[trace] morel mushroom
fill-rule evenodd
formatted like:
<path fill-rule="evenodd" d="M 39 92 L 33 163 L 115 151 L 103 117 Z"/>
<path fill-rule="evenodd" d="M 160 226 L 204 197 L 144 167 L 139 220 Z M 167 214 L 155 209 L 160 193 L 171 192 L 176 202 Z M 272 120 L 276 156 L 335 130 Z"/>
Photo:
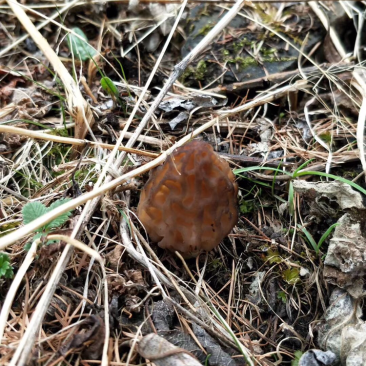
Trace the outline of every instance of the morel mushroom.
<path fill-rule="evenodd" d="M 158 242 L 160 247 L 174 251 L 178 251 L 187 256 L 193 255 L 202 250 L 208 251 L 218 246 L 221 241 L 232 229 L 237 222 L 237 185 L 233 174 L 227 162 L 219 157 L 208 143 L 195 140 L 181 147 L 177 148 L 167 159 L 165 163 L 154 170 L 141 193 L 140 201 L 137 210 L 138 216 L 153 242 Z"/>

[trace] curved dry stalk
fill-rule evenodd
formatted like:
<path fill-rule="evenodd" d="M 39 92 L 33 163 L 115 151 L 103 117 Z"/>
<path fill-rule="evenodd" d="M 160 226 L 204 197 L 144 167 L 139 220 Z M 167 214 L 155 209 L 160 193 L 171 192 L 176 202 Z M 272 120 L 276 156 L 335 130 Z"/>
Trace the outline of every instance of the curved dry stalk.
<path fill-rule="evenodd" d="M 43 28 L 45 26 L 51 21 L 59 17 L 65 12 L 70 9 L 80 1 L 78 0 L 74 0 L 69 3 L 67 3 L 61 8 L 60 9 L 57 5 L 58 10 L 47 19 L 42 22 L 36 26 L 36 29 L 39 30 Z M 7 53 L 16 46 L 20 44 L 30 36 L 27 33 L 20 37 L 12 43 L 0 51 L 0 57 L 4 56 Z M 51 6 L 47 4 L 46 7 L 48 8 Z"/>
<path fill-rule="evenodd" d="M 219 118 L 223 118 L 230 114 L 235 110 L 226 111 L 227 113 L 213 119 L 198 128 L 191 133 L 180 140 L 154 160 L 123 175 L 122 176 L 104 184 L 100 187 L 96 188 L 92 191 L 84 194 L 60 206 L 49 212 L 46 216 L 42 216 L 35 220 L 2 238 L 0 246 L 0 250 L 3 249 L 48 223 L 60 215 L 73 209 L 96 197 L 97 197 L 123 183 L 127 180 L 142 174 L 163 163 L 167 157 L 177 148 L 181 146 L 217 123 Z M 284 95 L 289 91 L 297 89 L 302 89 L 305 83 L 301 82 L 272 91 L 269 96 L 263 95 L 239 107 L 240 111 L 249 110 L 256 106 L 270 102 Z"/>
<path fill-rule="evenodd" d="M 2 308 L 0 315 L 0 345 L 2 340 L 2 339 L 11 307 L 17 291 L 29 267 L 33 261 L 36 253 L 37 247 L 40 241 L 40 238 L 34 241 L 17 273 L 13 280 L 11 285 L 8 291 L 4 302 Z"/>
<path fill-rule="evenodd" d="M 0 119 L 1 119 L 12 113 L 17 107 L 14 103 L 10 103 L 4 107 L 0 109 Z"/>
<path fill-rule="evenodd" d="M 362 68 L 358 68 L 352 71 L 352 75 L 359 85 L 362 98 L 362 103 L 359 115 L 357 126 L 357 143 L 359 150 L 360 155 L 359 156 L 362 166 L 364 172 L 366 172 L 366 163 L 364 143 L 364 134 L 366 118 L 366 73 Z M 311 1 L 309 4 L 314 12 L 318 17 L 321 21 L 326 29 L 329 29 L 329 35 L 332 41 L 334 46 L 337 50 L 339 54 L 346 63 L 350 63 L 351 61 L 347 56 L 345 49 L 344 49 L 337 33 L 334 27 L 329 24 L 329 20 L 327 17 L 319 7 L 318 3 Z"/>
<path fill-rule="evenodd" d="M 89 193 L 87 193 L 60 207 L 50 212 L 48 217 L 38 219 L 4 238 L 0 247 L 6 246 L 10 244 L 56 217 L 62 213 L 82 204 L 98 196 L 124 182 L 128 179 L 147 171 L 162 163 L 171 152 L 177 147 L 182 145 L 193 137 L 197 135 L 213 125 L 226 115 L 224 114 L 218 118 L 210 121 L 181 140 L 171 148 L 153 161 L 118 178 L 112 181 L 108 182 Z M 70 246 L 67 246 L 64 251 L 49 281 L 44 294 L 41 299 L 43 304 L 47 304 L 51 297 L 58 282 L 62 272 L 72 253 Z M 281 90 L 281 92 L 268 98 L 267 95 L 263 95 L 255 100 L 254 103 L 248 103 L 242 110 L 250 109 L 257 105 L 266 103 L 287 92 L 290 88 L 287 90 Z M 74 229 L 73 236 L 79 229 L 82 226 L 87 213 L 91 212 L 89 203 L 84 209 L 83 215 L 78 223 L 78 227 Z M 180 63 L 177 67 L 174 77 L 178 77 L 180 72 L 182 72 L 191 59 L 184 64 Z M 42 320 L 41 312 L 39 312 L 34 323 L 38 328 Z M 156 102 L 151 109 L 150 116 L 145 117 L 144 123 L 146 124 L 159 102 Z M 33 338 L 28 338 L 30 350 L 33 345 L 35 334 Z M 162 99 L 169 87 L 163 89 L 159 96 Z M 137 131 L 135 135 L 138 137 L 144 127 L 141 121 L 140 127 L 141 131 Z M 117 147 L 122 141 L 121 139 L 113 152 L 117 152 Z M 115 154 L 109 160 L 112 164 Z M 242 3 L 238 2 L 236 6 L 241 7 Z M 198 48 L 197 54 L 203 50 Z M 210 32 L 210 37 L 213 35 Z M 106 169 L 105 175 L 108 170 Z M 233 12 L 231 15 L 234 16 Z"/>
<path fill-rule="evenodd" d="M 114 149 L 116 145 L 109 144 L 90 141 L 82 139 L 64 137 L 60 136 L 52 135 L 41 131 L 37 131 L 29 130 L 12 126 L 0 125 L 0 132 L 16 134 L 29 137 L 34 139 L 38 139 L 77 146 L 84 147 L 88 145 L 91 147 L 97 147 L 104 148 L 110 150 Z M 149 156 L 147 157 L 157 158 L 158 154 L 126 147 L 120 145 L 118 148 L 119 151 L 124 151 L 138 155 Z"/>
<path fill-rule="evenodd" d="M 287 93 L 296 91 L 307 88 L 309 84 L 306 80 L 299 80 L 294 83 L 287 85 L 278 89 L 269 92 L 264 96 L 267 100 L 266 103 L 278 99 L 281 96 Z M 217 112 L 219 114 L 220 118 L 224 118 L 237 113 L 245 111 L 252 108 L 256 107 L 265 103 L 261 102 L 263 96 L 256 98 L 249 102 L 237 107 L 230 110 L 221 110 Z M 250 105 L 250 108 L 247 106 Z"/>
<path fill-rule="evenodd" d="M 75 119 L 75 138 L 84 138 L 87 131 L 94 122 L 93 114 L 89 106 L 83 97 L 79 88 L 70 74 L 55 52 L 50 46 L 46 39 L 45 39 L 34 25 L 18 2 L 15 0 L 7 0 L 7 2 L 18 19 L 27 31 L 39 48 L 47 58 L 62 81 L 67 95 L 67 105 L 70 113 Z"/>
<path fill-rule="evenodd" d="M 172 285 L 178 293 L 182 298 L 183 300 L 193 312 L 196 312 L 196 310 L 192 305 L 185 295 L 184 292 L 182 292 L 174 278 L 168 270 L 163 265 L 155 253 L 150 247 L 143 237 L 138 231 L 135 226 L 131 223 L 132 230 L 134 234 L 137 234 L 137 238 L 136 236 L 135 239 L 144 257 L 146 257 L 146 255 L 139 241 L 140 240 L 148 251 L 155 261 L 155 262 L 159 264 L 164 271 L 166 276 Z M 151 275 L 153 272 L 149 265 L 148 267 L 150 271 Z M 149 263 L 147 259 L 148 258 L 145 259 L 147 264 Z M 166 295 L 162 297 L 165 299 Z"/>
<path fill-rule="evenodd" d="M 237 14 L 244 5 L 244 0 L 236 0 L 236 2 L 225 15 L 184 59 L 174 67 L 174 70 L 147 112 L 134 132 L 134 134 L 127 143 L 125 146 L 132 147 L 138 137 L 146 126 L 151 117 L 163 99 L 166 94 L 176 81 L 183 73 L 189 64 L 198 56 L 202 53 L 205 48 L 209 46 L 220 33 L 231 21 Z M 124 132 L 128 129 L 133 117 L 137 110 L 137 108 L 142 99 L 143 93 L 142 93 L 124 129 L 121 134 L 120 138 L 117 143 L 119 145 L 122 141 Z M 126 156 L 123 152 L 118 159 L 116 164 L 118 167 Z M 115 150 L 111 155 L 116 154 Z"/>
<path fill-rule="evenodd" d="M 14 232 L 4 237 L 0 245 L 0 249 L 4 248 L 39 228 L 60 215 L 100 195 L 133 177 L 149 170 L 163 162 L 176 148 L 182 145 L 201 133 L 218 122 L 219 117 L 213 119 L 183 138 L 173 146 L 154 160 L 112 181 L 105 184 L 91 192 L 86 193 L 63 205 L 49 212 L 46 217 L 41 217 L 28 224 Z M 31 350 L 34 342 L 35 334 L 31 329 L 37 329 L 43 318 L 46 308 L 45 304 L 48 304 L 53 294 L 57 284 L 62 274 L 63 269 L 68 262 L 72 253 L 71 246 L 68 244 L 65 248 L 50 279 L 43 295 L 39 303 L 39 311 L 34 313 L 31 324 L 28 327 L 29 331 L 27 341 L 27 352 L 21 353 L 25 359 Z M 254 106 L 270 102 L 275 96 L 279 97 L 284 94 L 294 86 L 291 85 L 286 88 L 281 88 L 281 93 L 272 93 L 268 98 L 265 94 L 241 107 L 241 111 L 250 109 Z M 226 116 L 222 114 L 222 118 Z M 191 318 L 193 315 L 189 313 Z"/>

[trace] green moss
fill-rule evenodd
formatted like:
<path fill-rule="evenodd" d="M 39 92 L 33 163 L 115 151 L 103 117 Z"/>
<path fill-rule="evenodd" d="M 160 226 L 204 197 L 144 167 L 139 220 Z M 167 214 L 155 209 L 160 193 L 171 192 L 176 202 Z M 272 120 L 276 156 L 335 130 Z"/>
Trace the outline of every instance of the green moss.
<path fill-rule="evenodd" d="M 248 200 L 244 199 L 240 201 L 239 206 L 240 212 L 243 214 L 247 214 L 253 212 L 255 208 L 255 205 L 254 200 Z"/>
<path fill-rule="evenodd" d="M 342 177 L 346 179 L 351 180 L 358 176 L 359 172 L 357 171 L 343 171 L 342 173 Z"/>
<path fill-rule="evenodd" d="M 250 66 L 255 66 L 259 63 L 253 58 L 249 56 L 245 57 L 242 57 L 228 58 L 225 60 L 229 63 L 234 64 L 238 64 L 240 68 L 240 69 L 244 69 Z M 296 57 L 282 57 L 278 58 L 274 56 L 270 57 L 266 56 L 268 57 L 262 57 L 262 61 L 265 62 L 269 63 L 276 62 L 284 62 L 293 61 L 297 59 Z"/>
<path fill-rule="evenodd" d="M 192 77 L 193 79 L 201 81 L 204 80 L 207 72 L 207 65 L 206 61 L 202 60 L 200 61 L 199 61 L 196 67 L 189 66 L 182 75 L 179 80 L 183 83 L 189 78 Z"/>
<path fill-rule="evenodd" d="M 268 49 L 266 48 L 262 48 L 261 50 L 261 54 L 264 56 L 273 56 L 276 51 L 276 49 L 272 48 Z"/>
<path fill-rule="evenodd" d="M 195 38 L 199 36 L 206 36 L 214 26 L 215 25 L 211 22 L 209 22 L 201 28 L 194 37 Z"/>
<path fill-rule="evenodd" d="M 332 143 L 333 138 L 331 133 L 329 132 L 325 132 L 327 133 L 320 134 L 319 136 L 325 143 L 330 144 Z"/>
<path fill-rule="evenodd" d="M 202 9 L 198 11 L 197 16 L 198 18 L 204 16 L 208 16 L 212 15 L 210 13 L 210 8 L 209 4 L 205 4 L 203 8 Z"/>
<path fill-rule="evenodd" d="M 228 63 L 239 64 L 240 69 L 244 69 L 250 66 L 254 66 L 258 64 L 257 63 L 256 60 L 251 57 L 235 57 L 237 58 L 229 59 L 227 61 Z"/>
<path fill-rule="evenodd" d="M 184 84 L 187 79 L 191 76 L 192 76 L 192 75 L 194 71 L 193 67 L 189 66 L 190 67 L 187 67 L 181 76 L 180 75 L 179 81 Z"/>
<path fill-rule="evenodd" d="M 264 57 L 262 58 L 263 62 L 270 62 L 268 63 L 275 62 L 287 62 L 297 60 L 297 57 L 282 57 L 278 58 L 274 56 L 272 57 Z"/>
<path fill-rule="evenodd" d="M 69 137 L 69 134 L 67 129 L 65 128 L 66 129 L 60 129 L 51 131 L 48 133 L 55 136 L 68 137 Z"/>
<path fill-rule="evenodd" d="M 287 33 L 287 36 L 291 38 L 294 43 L 300 45 L 301 47 L 303 43 L 303 39 L 300 38 L 300 37 L 292 35 L 291 33 Z"/>
<path fill-rule="evenodd" d="M 247 40 L 246 38 L 245 38 L 241 40 L 233 43 L 232 45 L 233 49 L 234 52 L 237 53 L 241 51 L 246 44 Z"/>
<path fill-rule="evenodd" d="M 203 80 L 206 74 L 207 70 L 207 66 L 205 61 L 203 60 L 202 60 L 198 62 L 195 73 L 195 78 L 198 80 Z"/>

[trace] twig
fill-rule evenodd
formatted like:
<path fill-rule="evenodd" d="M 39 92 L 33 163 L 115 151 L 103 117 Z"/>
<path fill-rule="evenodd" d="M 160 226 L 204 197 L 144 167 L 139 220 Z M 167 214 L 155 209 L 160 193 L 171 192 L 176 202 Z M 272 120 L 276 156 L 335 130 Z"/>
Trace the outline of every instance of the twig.
<path fill-rule="evenodd" d="M 22 365 L 28 365 L 28 357 L 33 346 L 33 341 L 38 330 L 40 322 L 39 319 L 42 320 L 47 310 L 48 298 L 47 296 L 42 296 L 31 319 L 26 331 L 19 344 L 9 366 Z M 67 242 L 67 247 L 73 246 L 83 251 L 88 254 L 99 262 L 102 269 L 104 280 L 104 292 L 105 296 L 104 301 L 105 321 L 105 341 L 103 351 L 102 366 L 107 366 L 108 362 L 109 328 L 109 314 L 108 289 L 105 269 L 103 260 L 99 253 L 80 242 L 68 236 L 62 235 L 49 235 L 48 240 L 61 240 Z M 52 299 L 53 293 L 46 290 L 50 287 L 55 287 L 58 281 L 53 281 L 53 277 L 59 274 L 56 268 L 64 263 L 60 260 L 57 265 L 50 279 L 46 288 L 45 293 L 48 293 Z M 35 253 L 35 250 L 40 240 L 40 238 L 33 243 L 34 247 L 35 245 L 34 252 L 32 250 L 32 257 Z M 65 250 L 63 254 L 68 253 L 69 252 Z"/>
<path fill-rule="evenodd" d="M 8 316 L 10 312 L 11 306 L 16 295 L 18 289 L 29 267 L 33 261 L 36 253 L 37 247 L 40 241 L 40 239 L 34 241 L 17 273 L 8 291 L 4 302 L 2 308 L 0 316 L 0 345 L 2 340 L 2 339 L 6 325 Z"/>
<path fill-rule="evenodd" d="M 42 226 L 51 221 L 60 215 L 75 208 L 96 197 L 97 197 L 123 183 L 129 179 L 142 174 L 163 163 L 167 157 L 177 148 L 183 145 L 215 124 L 221 116 L 211 120 L 180 140 L 154 160 L 123 175 L 97 188 L 90 192 L 88 192 L 52 210 L 48 214 L 37 219 L 2 238 L 2 242 L 0 244 L 0 250 L 1 250 Z M 288 91 L 297 90 L 297 89 L 307 85 L 302 82 L 272 91 L 269 95 L 263 95 L 237 108 L 241 111 L 247 110 L 259 105 L 267 103 L 286 94 Z M 224 111 L 228 114 L 232 114 L 234 110 L 228 110 L 230 111 Z M 222 114 L 222 118 L 226 116 L 226 114 Z"/>
<path fill-rule="evenodd" d="M 5 186 L 1 184 L 0 185 L 0 189 L 4 190 L 5 191 L 22 201 L 29 202 L 29 199 L 20 194 Z"/>
<path fill-rule="evenodd" d="M 175 66 L 173 72 L 147 112 L 136 129 L 133 135 L 125 146 L 132 147 L 138 137 L 163 99 L 166 94 L 175 82 L 183 73 L 187 66 L 198 56 L 202 53 L 204 49 L 212 43 L 212 42 L 237 14 L 244 4 L 243 0 L 238 0 L 227 13 L 215 26 L 201 41 L 182 61 Z M 116 162 L 118 167 L 126 156 L 123 152 Z M 124 131 L 128 130 L 130 118 L 125 127 Z M 137 108 L 142 96 L 140 96 L 139 100 L 135 107 Z M 132 117 L 136 111 L 135 108 L 131 115 Z M 120 138 L 122 142 L 123 135 L 123 131 Z"/>
<path fill-rule="evenodd" d="M 62 8 L 58 8 L 62 6 L 61 4 L 57 6 L 58 10 L 47 19 L 42 22 L 36 26 L 36 29 L 39 30 L 46 26 L 50 21 L 55 19 L 59 17 L 65 12 L 74 6 L 80 1 L 78 0 L 74 0 L 69 3 L 65 3 L 65 4 Z M 28 32 L 0 51 L 0 57 L 1 57 L 7 54 L 11 49 L 20 44 L 29 37 L 29 36 Z M 47 4 L 47 8 L 51 6 Z M 28 7 L 32 8 L 32 4 Z"/>
<path fill-rule="evenodd" d="M 365 72 L 362 68 L 358 68 L 351 72 L 353 76 L 359 85 L 361 90 L 360 90 L 362 97 L 362 102 L 361 109 L 359 115 L 357 127 L 357 143 L 359 150 L 360 155 L 360 159 L 364 172 L 366 172 L 366 162 L 364 144 L 364 133 L 366 117 L 366 79 Z M 347 64 L 351 62 L 346 53 L 338 36 L 336 31 L 332 25 L 330 25 L 328 19 L 323 12 L 319 7 L 318 3 L 312 1 L 308 3 L 319 18 L 323 24 L 326 29 L 329 29 L 329 34 L 332 41 L 335 47 L 342 58 Z"/>
<path fill-rule="evenodd" d="M 105 148 L 111 150 L 115 148 L 115 145 L 103 143 L 94 142 L 82 139 L 64 137 L 48 134 L 41 131 L 36 131 L 25 129 L 20 128 L 12 126 L 0 125 L 0 132 L 8 133 L 12 133 L 20 135 L 29 137 L 35 139 L 39 139 L 43 140 L 50 141 L 84 147 L 88 145 L 91 147 L 96 147 Z M 120 151 L 124 151 L 138 155 L 149 156 L 147 157 L 157 158 L 158 154 L 126 147 L 121 146 L 117 148 Z"/>
<path fill-rule="evenodd" d="M 15 0 L 7 0 L 7 2 L 20 22 L 22 24 L 39 48 L 48 59 L 62 81 L 67 95 L 67 106 L 70 112 L 75 118 L 75 138 L 85 138 L 86 132 L 94 122 L 93 115 L 89 106 L 83 97 L 79 88 L 70 74 L 55 52 L 50 46 L 46 40 L 37 29 L 27 15 L 20 4 Z"/>

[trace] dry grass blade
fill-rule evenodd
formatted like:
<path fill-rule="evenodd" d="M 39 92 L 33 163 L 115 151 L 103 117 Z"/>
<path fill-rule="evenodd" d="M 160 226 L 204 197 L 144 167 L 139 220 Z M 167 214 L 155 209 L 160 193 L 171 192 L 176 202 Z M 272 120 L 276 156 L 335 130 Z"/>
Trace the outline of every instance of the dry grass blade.
<path fill-rule="evenodd" d="M 361 68 L 357 68 L 352 72 L 353 76 L 359 85 L 360 90 L 362 97 L 362 104 L 361 109 L 359 115 L 357 127 L 357 143 L 359 150 L 360 156 L 360 160 L 365 174 L 366 172 L 366 166 L 365 147 L 364 149 L 365 141 L 365 136 L 366 110 L 366 75 L 365 71 Z M 312 8 L 315 13 L 319 18 L 327 30 L 329 27 L 329 34 L 332 41 L 339 54 L 345 62 L 350 63 L 351 61 L 347 56 L 336 30 L 334 27 L 329 24 L 329 21 L 319 6 L 316 2 L 311 1 L 309 4 Z"/>
<path fill-rule="evenodd" d="M 53 20 L 57 18 L 62 14 L 70 9 L 78 3 L 79 3 L 79 0 L 74 0 L 72 1 L 56 11 L 50 18 L 51 19 L 49 21 L 48 19 L 42 22 L 38 25 L 36 27 L 37 30 L 39 30 L 46 26 L 50 21 L 51 20 Z M 29 37 L 29 34 L 24 34 L 24 35 L 20 37 L 14 42 L 8 46 L 0 50 L 0 57 L 5 55 L 11 50 L 15 47 L 20 44 L 24 41 Z"/>
<path fill-rule="evenodd" d="M 84 203 L 110 190 L 123 183 L 130 178 L 140 175 L 150 170 L 165 161 L 168 155 L 172 153 L 177 147 L 181 146 L 196 136 L 200 134 L 216 124 L 219 118 L 214 118 L 183 138 L 173 146 L 166 151 L 162 153 L 159 157 L 148 163 L 123 175 L 120 177 L 111 181 L 92 191 L 84 194 L 61 206 L 49 212 L 47 217 L 41 217 L 35 220 L 12 233 L 2 238 L 2 241 L 0 245 L 0 250 L 4 249 L 26 235 L 31 233 L 40 227 L 51 221 L 63 213 L 67 212 Z M 263 95 L 239 107 L 241 111 L 249 110 L 256 106 L 262 105 L 274 100 L 274 99 L 287 94 L 289 90 L 301 89 L 305 86 L 304 81 L 296 84 L 281 88 L 273 91 L 267 95 Z M 221 113 L 225 116 L 234 112 L 233 110 Z"/>
<path fill-rule="evenodd" d="M 237 14 L 244 4 L 243 0 L 238 0 L 236 3 L 228 12 L 202 40 L 179 64 L 175 66 L 174 71 L 169 78 L 140 123 L 134 134 L 129 140 L 126 146 L 132 147 L 138 137 L 146 126 L 151 117 L 169 90 L 191 62 L 209 45 L 230 22 Z M 117 162 L 117 166 L 119 166 L 126 154 L 121 154 Z M 128 122 L 131 122 L 135 111 L 133 111 Z M 127 123 L 124 131 L 128 131 L 129 123 Z"/>
<path fill-rule="evenodd" d="M 37 244 L 38 246 L 40 240 L 37 240 L 32 243 L 32 245 L 27 254 L 27 255 L 17 273 L 7 294 L 1 310 L 0 319 L 0 345 L 1 345 L 4 332 L 6 325 L 7 319 L 10 312 L 12 303 L 16 295 L 16 293 L 29 267 L 33 261 L 36 254 L 37 248 Z"/>
<path fill-rule="evenodd" d="M 144 335 L 153 333 L 193 354 L 201 364 L 230 365 L 244 364 L 261 366 L 297 362 L 299 352 L 319 348 L 313 327 L 320 322 L 328 303 L 324 255 L 331 248 L 333 231 L 341 214 L 357 215 L 353 210 L 339 209 L 332 199 L 319 198 L 316 190 L 348 185 L 365 193 L 359 181 L 366 170 L 364 146 L 364 122 L 366 118 L 366 92 L 363 70 L 363 5 L 307 2 L 259 3 L 176 0 L 83 1 L 34 3 L 7 0 L 0 7 L 0 51 L 7 67 L 0 67 L 0 275 L 1 299 L 5 300 L 0 317 L 0 354 L 5 365 L 14 366 L 37 362 L 41 366 L 64 364 L 138 365 L 163 361 L 164 356 L 176 356 L 160 349 L 157 355 L 139 354 L 137 345 Z M 228 201 L 222 193 L 212 194 L 218 185 L 210 172 L 213 162 L 201 165 L 185 179 L 153 182 L 154 171 L 177 172 L 185 178 L 176 155 L 195 144 L 217 151 L 214 156 L 224 160 L 239 190 Z M 219 240 L 212 240 L 226 219 L 219 213 L 217 223 L 199 221 L 209 215 L 200 211 L 212 196 L 212 213 L 221 207 L 233 217 L 230 233 Z M 197 247 L 203 234 L 206 243 L 218 244 L 195 258 L 183 256 L 188 239 L 197 237 Z M 344 9 L 347 26 L 359 23 L 343 48 L 342 32 L 331 12 Z M 208 153 L 193 147 L 189 166 L 195 165 Z M 175 232 L 168 241 L 165 233 L 154 236 L 153 229 L 161 226 Z M 69 37 L 78 39 L 89 50 L 81 55 L 78 41 L 73 48 Z M 141 209 L 149 186 L 157 205 L 150 201 Z M 89 132 L 87 139 L 71 138 L 76 125 L 77 134 Z M 86 121 L 91 110 L 96 120 L 92 130 Z M 324 29 L 329 27 L 327 16 L 331 22 L 330 32 L 337 50 Z M 75 159 L 75 148 L 83 149 L 80 158 Z M 149 225 L 158 216 L 163 224 Z M 179 228 L 185 227 L 187 235 L 180 235 Z M 174 189 L 163 189 L 174 182 Z M 41 29 L 43 39 L 34 29 Z"/>
<path fill-rule="evenodd" d="M 75 127 L 75 138 L 79 139 L 83 139 L 94 122 L 94 118 L 91 109 L 83 97 L 77 84 L 57 55 L 46 40 L 37 29 L 27 15 L 23 9 L 16 0 L 8 0 L 7 2 L 20 22 L 22 24 L 39 48 L 46 56 L 63 83 L 67 96 L 67 106 L 70 113 L 74 118 L 76 126 Z"/>
<path fill-rule="evenodd" d="M 45 309 L 48 305 L 48 301 L 47 297 L 43 296 L 42 297 L 23 337 L 22 338 L 10 363 L 10 366 L 21 365 L 27 364 L 29 354 L 33 347 L 33 340 L 39 328 L 40 322 L 39 318 L 43 319 L 43 313 L 42 309 Z M 104 309 L 105 313 L 105 317 L 104 321 L 106 325 L 104 346 L 103 351 L 102 366 L 108 366 L 109 327 L 108 294 L 105 269 L 103 260 L 99 253 L 91 249 L 84 244 L 74 239 L 64 235 L 49 235 L 49 240 L 61 240 L 83 251 L 88 254 L 99 262 L 102 269 L 104 280 L 104 291 L 105 295 L 104 298 L 105 304 Z M 34 247 L 30 255 L 30 259 L 34 256 L 37 245 L 37 241 L 35 241 L 32 246 Z M 51 285 L 56 286 L 57 282 L 52 280 Z M 60 272 L 55 270 L 53 276 L 58 274 Z M 63 262 L 59 261 L 58 265 L 62 265 Z M 41 311 L 37 311 L 37 309 L 41 309 Z M 54 294 L 50 293 L 52 297 Z M 63 252 L 67 254 L 67 251 Z M 11 296 L 9 302 L 12 299 Z"/>
<path fill-rule="evenodd" d="M 105 148 L 106 149 L 111 150 L 115 148 L 115 145 L 108 144 L 79 139 L 75 138 L 71 138 L 53 135 L 42 132 L 34 131 L 11 126 L 0 125 L 0 132 L 16 134 L 29 137 L 35 139 L 41 139 L 47 141 L 51 141 L 61 143 L 68 144 L 80 147 L 85 147 L 85 146 Z M 118 151 L 124 151 L 130 153 L 154 158 L 158 156 L 158 154 L 135 149 L 122 146 L 118 146 Z"/>

